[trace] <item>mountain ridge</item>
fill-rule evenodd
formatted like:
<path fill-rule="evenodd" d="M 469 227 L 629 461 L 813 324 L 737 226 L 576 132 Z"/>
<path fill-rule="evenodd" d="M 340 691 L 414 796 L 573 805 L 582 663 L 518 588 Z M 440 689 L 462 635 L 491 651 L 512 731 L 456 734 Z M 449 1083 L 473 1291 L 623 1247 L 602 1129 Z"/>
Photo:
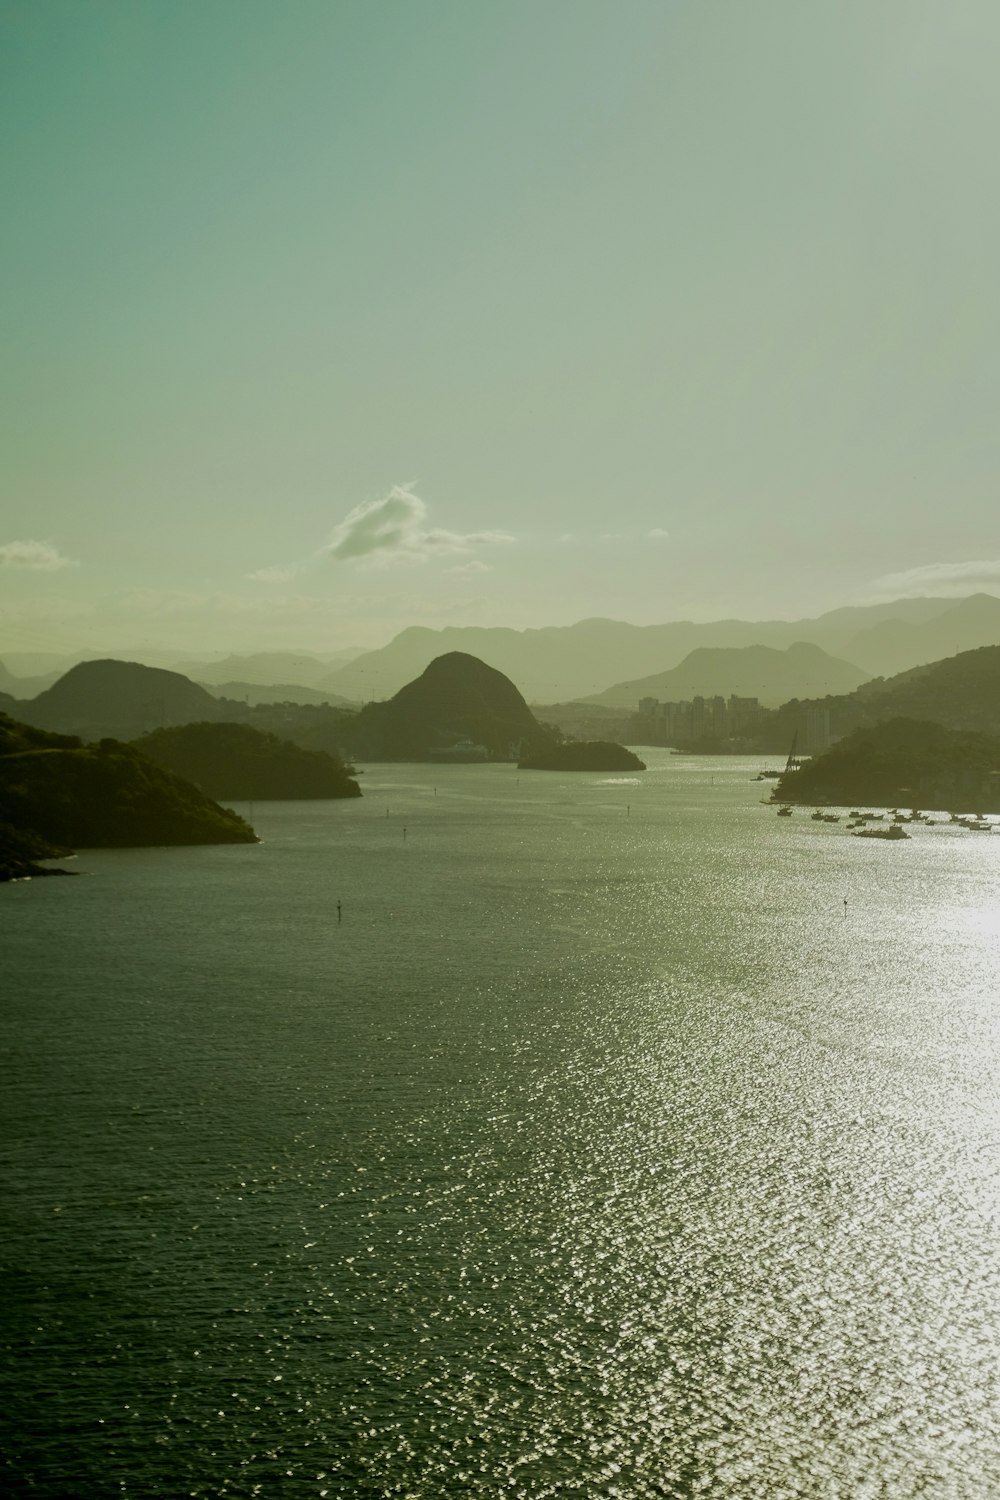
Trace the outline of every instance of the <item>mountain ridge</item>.
<path fill-rule="evenodd" d="M 706 622 L 676 621 L 650 626 L 592 617 L 571 624 L 518 631 L 510 627 L 450 626 L 439 629 L 410 625 L 382 648 L 369 652 L 325 677 L 320 685 L 352 701 L 386 698 L 421 672 L 434 657 L 453 649 L 473 654 L 517 682 L 528 701 L 543 703 L 589 700 L 622 681 L 632 681 L 673 669 L 693 650 L 704 646 L 730 648 L 759 645 L 782 649 L 802 640 L 854 665 L 866 676 L 885 675 L 952 654 L 956 643 L 972 646 L 1000 643 L 1000 597 L 976 593 L 960 600 L 919 597 L 871 605 L 843 606 L 811 619 L 756 621 L 733 619 Z M 887 621 L 895 622 L 891 638 L 885 641 L 865 633 Z"/>
<path fill-rule="evenodd" d="M 727 696 L 757 697 L 763 706 L 776 707 L 792 698 L 817 697 L 853 691 L 869 679 L 867 673 L 807 642 L 795 642 L 783 651 L 773 647 L 756 645 L 736 648 L 697 647 L 673 670 L 618 684 L 584 702 L 610 707 L 635 708 L 641 698 L 650 697 L 665 701 L 685 701 L 697 696 Z"/>

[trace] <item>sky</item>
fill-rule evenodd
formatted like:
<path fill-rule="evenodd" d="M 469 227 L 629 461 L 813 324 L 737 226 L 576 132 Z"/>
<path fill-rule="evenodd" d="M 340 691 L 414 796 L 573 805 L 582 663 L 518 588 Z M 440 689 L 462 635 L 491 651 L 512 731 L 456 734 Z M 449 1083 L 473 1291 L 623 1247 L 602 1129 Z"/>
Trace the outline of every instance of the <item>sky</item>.
<path fill-rule="evenodd" d="M 286 0 L 0 0 L 1 357 L 0 658 L 5 649 L 335 650 L 382 645 L 406 625 L 553 625 L 597 615 L 648 623 L 680 618 L 792 618 L 899 595 L 1000 592 L 997 486 L 1000 378 L 999 5 L 984 0 Z"/>

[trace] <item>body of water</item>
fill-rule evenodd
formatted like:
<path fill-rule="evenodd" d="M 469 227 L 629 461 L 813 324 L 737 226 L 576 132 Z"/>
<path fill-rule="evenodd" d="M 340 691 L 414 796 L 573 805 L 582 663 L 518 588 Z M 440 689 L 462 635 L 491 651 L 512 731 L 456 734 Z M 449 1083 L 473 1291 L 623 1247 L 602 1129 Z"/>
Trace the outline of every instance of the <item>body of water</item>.
<path fill-rule="evenodd" d="M 1000 1494 L 1000 1063 L 1000 835 L 918 825 L 901 845 L 851 838 L 843 826 L 776 818 L 750 761 L 650 753 L 647 773 L 616 777 L 519 773 L 511 766 L 369 767 L 362 801 L 256 805 L 260 846 L 83 853 L 77 879 L 26 882 L 0 890 L 3 955 L 3 1490 L 10 1496 L 546 1497 L 557 1496 L 731 1500 L 986 1500 Z"/>

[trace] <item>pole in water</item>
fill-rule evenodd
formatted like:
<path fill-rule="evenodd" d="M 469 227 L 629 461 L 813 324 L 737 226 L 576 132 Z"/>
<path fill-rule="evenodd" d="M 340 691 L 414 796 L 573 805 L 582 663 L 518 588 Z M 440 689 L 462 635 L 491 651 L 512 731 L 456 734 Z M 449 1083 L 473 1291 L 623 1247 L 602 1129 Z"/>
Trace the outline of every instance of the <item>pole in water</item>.
<path fill-rule="evenodd" d="M 403 828 L 403 840 L 405 841 L 407 837 L 407 830 L 405 826 Z"/>
<path fill-rule="evenodd" d="M 847 917 L 848 903 L 848 898 L 845 896 L 843 899 L 843 914 L 845 918 Z"/>
<path fill-rule="evenodd" d="M 387 819 L 389 816 L 389 809 L 387 805 L 385 815 Z"/>
<path fill-rule="evenodd" d="M 338 899 L 336 909 L 337 909 L 338 925 L 342 920 L 342 904 L 340 899 Z"/>
<path fill-rule="evenodd" d="M 627 816 L 630 816 L 630 804 L 627 804 Z"/>

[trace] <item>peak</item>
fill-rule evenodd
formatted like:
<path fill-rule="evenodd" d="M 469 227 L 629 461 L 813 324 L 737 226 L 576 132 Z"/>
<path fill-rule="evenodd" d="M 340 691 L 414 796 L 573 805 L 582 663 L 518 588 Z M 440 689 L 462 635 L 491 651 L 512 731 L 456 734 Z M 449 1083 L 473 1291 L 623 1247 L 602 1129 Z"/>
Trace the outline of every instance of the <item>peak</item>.
<path fill-rule="evenodd" d="M 456 650 L 444 653 L 431 661 L 423 674 L 446 674 L 460 672 L 468 674 L 495 674 L 496 670 L 472 654 Z"/>
<path fill-rule="evenodd" d="M 110 658 L 102 658 L 77 663 L 63 675 L 62 681 L 91 677 L 132 676 L 146 676 L 155 675 L 162 678 L 169 678 L 187 681 L 181 674 L 161 668 L 151 667 L 141 663 Z"/>

